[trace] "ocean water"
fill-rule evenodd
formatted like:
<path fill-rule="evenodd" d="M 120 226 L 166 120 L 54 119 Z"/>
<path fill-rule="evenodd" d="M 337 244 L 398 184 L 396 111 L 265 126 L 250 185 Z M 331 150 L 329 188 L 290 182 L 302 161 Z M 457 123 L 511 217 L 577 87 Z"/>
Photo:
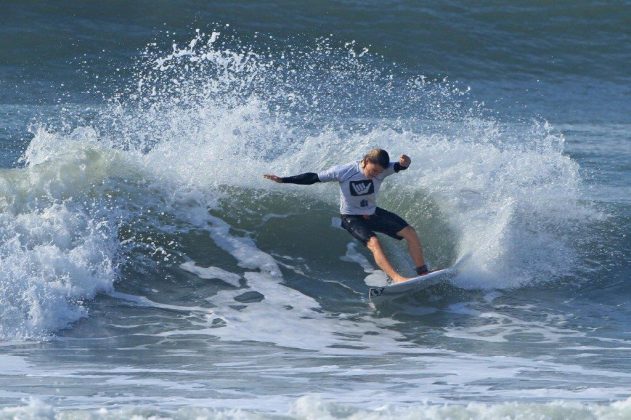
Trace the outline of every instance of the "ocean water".
<path fill-rule="evenodd" d="M 626 2 L 492 2 L 482 6 L 462 2 L 273 2 L 81 2 L 49 3 L 2 1 L 0 63 L 0 418 L 422 418 L 631 419 L 631 309 L 628 303 L 631 272 L 631 12 Z M 376 305 L 368 300 L 366 284 L 383 277 L 364 248 L 335 226 L 338 194 L 336 185 L 278 185 L 262 179 L 265 172 L 286 175 L 317 170 L 356 159 L 373 146 L 412 156 L 412 166 L 384 182 L 379 205 L 403 216 L 420 232 L 430 266 L 443 267 L 469 256 L 454 281 Z M 410 275 L 414 271 L 403 244 L 385 238 L 386 250 L 399 270 Z"/>

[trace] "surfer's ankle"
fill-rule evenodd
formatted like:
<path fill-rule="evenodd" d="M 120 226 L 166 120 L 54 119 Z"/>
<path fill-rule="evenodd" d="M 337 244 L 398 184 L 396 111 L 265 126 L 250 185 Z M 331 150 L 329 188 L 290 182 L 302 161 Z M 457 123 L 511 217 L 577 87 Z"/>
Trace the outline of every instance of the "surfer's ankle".
<path fill-rule="evenodd" d="M 421 276 L 422 275 L 428 274 L 429 272 L 427 265 L 428 264 L 423 264 L 423 265 L 416 268 L 416 271 L 417 275 Z"/>

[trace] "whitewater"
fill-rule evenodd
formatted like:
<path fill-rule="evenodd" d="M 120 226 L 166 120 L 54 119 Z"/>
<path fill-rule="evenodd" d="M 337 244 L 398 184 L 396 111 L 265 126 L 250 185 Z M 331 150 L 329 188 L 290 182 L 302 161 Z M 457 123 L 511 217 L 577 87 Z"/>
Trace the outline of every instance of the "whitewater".
<path fill-rule="evenodd" d="M 630 417 L 628 348 L 623 295 L 615 293 L 600 301 L 593 297 L 620 284 L 593 279 L 616 268 L 615 259 L 602 232 L 618 232 L 612 213 L 596 203 L 581 164 L 567 152 L 565 130 L 536 115 L 508 116 L 476 99 L 467 84 L 445 78 L 429 78 L 391 63 L 358 43 L 319 38 L 299 46 L 269 38 L 261 45 L 244 41 L 228 29 L 195 30 L 185 42 L 150 42 L 129 65 L 129 79 L 111 78 L 115 89 L 96 104 L 62 104 L 44 108 L 25 125 L 31 137 L 15 163 L 0 170 L 0 418 L 112 418 L 147 417 L 202 418 L 623 418 Z M 410 169 L 387 178 L 378 205 L 401 215 L 418 229 L 432 267 L 446 267 L 465 255 L 471 256 L 453 282 L 376 307 L 367 298 L 367 283 L 378 273 L 367 251 L 336 226 L 337 192 L 333 185 L 277 186 L 261 177 L 266 172 L 291 175 L 357 159 L 374 146 L 413 157 Z M 398 268 L 410 274 L 414 269 L 402 244 L 384 238 L 386 248 Z"/>

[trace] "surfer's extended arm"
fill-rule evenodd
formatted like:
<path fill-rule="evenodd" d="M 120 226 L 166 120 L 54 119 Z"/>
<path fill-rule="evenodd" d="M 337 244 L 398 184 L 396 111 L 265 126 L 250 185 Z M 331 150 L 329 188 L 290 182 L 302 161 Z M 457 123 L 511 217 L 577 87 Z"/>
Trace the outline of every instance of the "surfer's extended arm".
<path fill-rule="evenodd" d="M 288 177 L 279 177 L 275 175 L 264 175 L 264 177 L 278 183 L 289 183 L 303 185 L 310 185 L 315 183 L 320 182 L 320 180 L 317 174 L 312 172 L 305 173 Z"/>

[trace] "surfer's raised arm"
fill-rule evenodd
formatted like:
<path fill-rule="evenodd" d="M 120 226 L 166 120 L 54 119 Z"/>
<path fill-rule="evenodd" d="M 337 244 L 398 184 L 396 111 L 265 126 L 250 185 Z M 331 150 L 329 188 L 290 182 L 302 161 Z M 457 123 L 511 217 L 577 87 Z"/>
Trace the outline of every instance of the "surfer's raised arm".
<path fill-rule="evenodd" d="M 408 155 L 402 154 L 399 159 L 399 162 L 395 163 L 394 166 L 395 172 L 397 172 L 400 170 L 404 170 L 408 168 L 411 163 L 411 159 Z"/>

